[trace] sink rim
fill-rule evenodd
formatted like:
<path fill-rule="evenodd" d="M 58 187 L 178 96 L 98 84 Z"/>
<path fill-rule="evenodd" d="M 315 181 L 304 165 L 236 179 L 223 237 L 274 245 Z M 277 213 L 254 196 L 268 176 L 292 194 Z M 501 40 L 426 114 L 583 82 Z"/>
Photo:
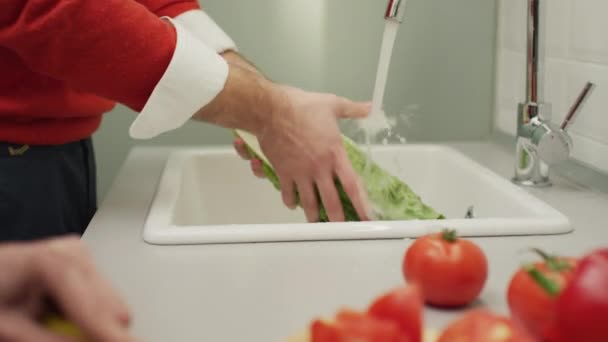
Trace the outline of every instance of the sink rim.
<path fill-rule="evenodd" d="M 483 177 L 489 177 L 503 188 L 524 200 L 533 202 L 542 217 L 502 218 L 480 218 L 466 219 L 462 218 L 437 220 L 381 221 L 355 222 L 241 224 L 209 225 L 176 225 L 172 223 L 179 192 L 180 172 L 184 163 L 194 154 L 219 155 L 231 154 L 238 158 L 232 148 L 224 146 L 212 147 L 189 147 L 172 151 L 167 159 L 163 168 L 162 174 L 145 219 L 143 233 L 144 242 L 155 245 L 269 242 L 373 239 L 396 239 L 413 238 L 446 227 L 457 229 L 462 237 L 478 237 L 544 235 L 568 234 L 574 231 L 569 219 L 555 208 L 476 161 L 451 146 L 425 143 L 409 143 L 405 145 L 372 145 L 373 150 L 386 151 L 408 149 L 444 150 L 472 167 L 477 168 Z M 530 232 L 530 225 L 534 226 L 534 232 Z M 271 229 L 273 234 L 266 234 Z"/>

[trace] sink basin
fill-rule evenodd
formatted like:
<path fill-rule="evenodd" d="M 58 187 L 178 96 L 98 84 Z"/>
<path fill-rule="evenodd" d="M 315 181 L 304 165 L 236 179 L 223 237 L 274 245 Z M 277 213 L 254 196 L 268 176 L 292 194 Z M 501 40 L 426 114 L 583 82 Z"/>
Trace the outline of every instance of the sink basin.
<path fill-rule="evenodd" d="M 403 145 L 374 146 L 371 150 L 377 163 L 406 182 L 429 205 L 448 217 L 442 220 L 307 223 L 302 209 L 291 210 L 283 206 L 280 194 L 266 179 L 255 178 L 249 168 L 249 164 L 238 157 L 232 148 L 197 148 L 176 150 L 170 154 L 145 223 L 143 239 L 150 244 L 195 244 L 347 239 L 413 238 L 445 227 L 456 228 L 461 236 L 488 236 L 554 234 L 568 233 L 573 230 L 568 219 L 559 212 L 537 198 L 454 149 L 441 145 L 407 144 Z M 464 218 L 469 205 L 474 207 L 474 218 Z"/>

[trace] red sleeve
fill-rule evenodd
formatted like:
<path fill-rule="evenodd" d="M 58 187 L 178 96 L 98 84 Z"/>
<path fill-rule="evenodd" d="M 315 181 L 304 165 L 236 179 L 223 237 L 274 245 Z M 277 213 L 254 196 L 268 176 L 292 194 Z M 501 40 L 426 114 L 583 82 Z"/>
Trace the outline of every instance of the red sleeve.
<path fill-rule="evenodd" d="M 0 45 L 14 50 L 31 69 L 57 79 L 64 80 L 73 87 L 125 104 L 135 110 L 140 111 L 169 64 L 176 45 L 176 33 L 172 26 L 140 4 L 131 0 L 3 0 L 0 15 Z"/>
<path fill-rule="evenodd" d="M 196 0 L 136 0 L 158 16 L 160 17 L 162 16 L 175 17 L 180 14 L 187 11 L 198 9 L 200 9 L 200 6 Z"/>

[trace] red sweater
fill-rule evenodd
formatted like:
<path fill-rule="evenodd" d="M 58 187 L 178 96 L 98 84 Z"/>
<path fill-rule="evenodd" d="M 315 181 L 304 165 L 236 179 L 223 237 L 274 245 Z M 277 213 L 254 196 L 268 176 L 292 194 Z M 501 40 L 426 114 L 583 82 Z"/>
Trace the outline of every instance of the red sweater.
<path fill-rule="evenodd" d="M 112 109 L 116 101 L 136 111 L 140 111 L 171 60 L 176 42 L 176 34 L 171 25 L 158 17 L 163 16 L 173 17 L 188 10 L 200 8 L 196 0 L 3 0 L 0 15 L 0 142 L 37 145 L 44 144 L 61 144 L 89 137 L 99 126 L 102 114 Z"/>

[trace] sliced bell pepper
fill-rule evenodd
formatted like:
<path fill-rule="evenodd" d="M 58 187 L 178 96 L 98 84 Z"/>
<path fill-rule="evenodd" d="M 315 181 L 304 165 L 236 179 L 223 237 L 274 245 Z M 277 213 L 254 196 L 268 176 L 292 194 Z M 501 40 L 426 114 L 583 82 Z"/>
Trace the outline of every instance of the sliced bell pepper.
<path fill-rule="evenodd" d="M 311 342 L 410 342 L 408 338 L 401 332 L 398 324 L 392 321 L 383 320 L 375 318 L 367 314 L 347 309 L 343 309 L 337 314 L 334 322 L 329 322 L 321 320 L 316 320 L 311 323 Z"/>

